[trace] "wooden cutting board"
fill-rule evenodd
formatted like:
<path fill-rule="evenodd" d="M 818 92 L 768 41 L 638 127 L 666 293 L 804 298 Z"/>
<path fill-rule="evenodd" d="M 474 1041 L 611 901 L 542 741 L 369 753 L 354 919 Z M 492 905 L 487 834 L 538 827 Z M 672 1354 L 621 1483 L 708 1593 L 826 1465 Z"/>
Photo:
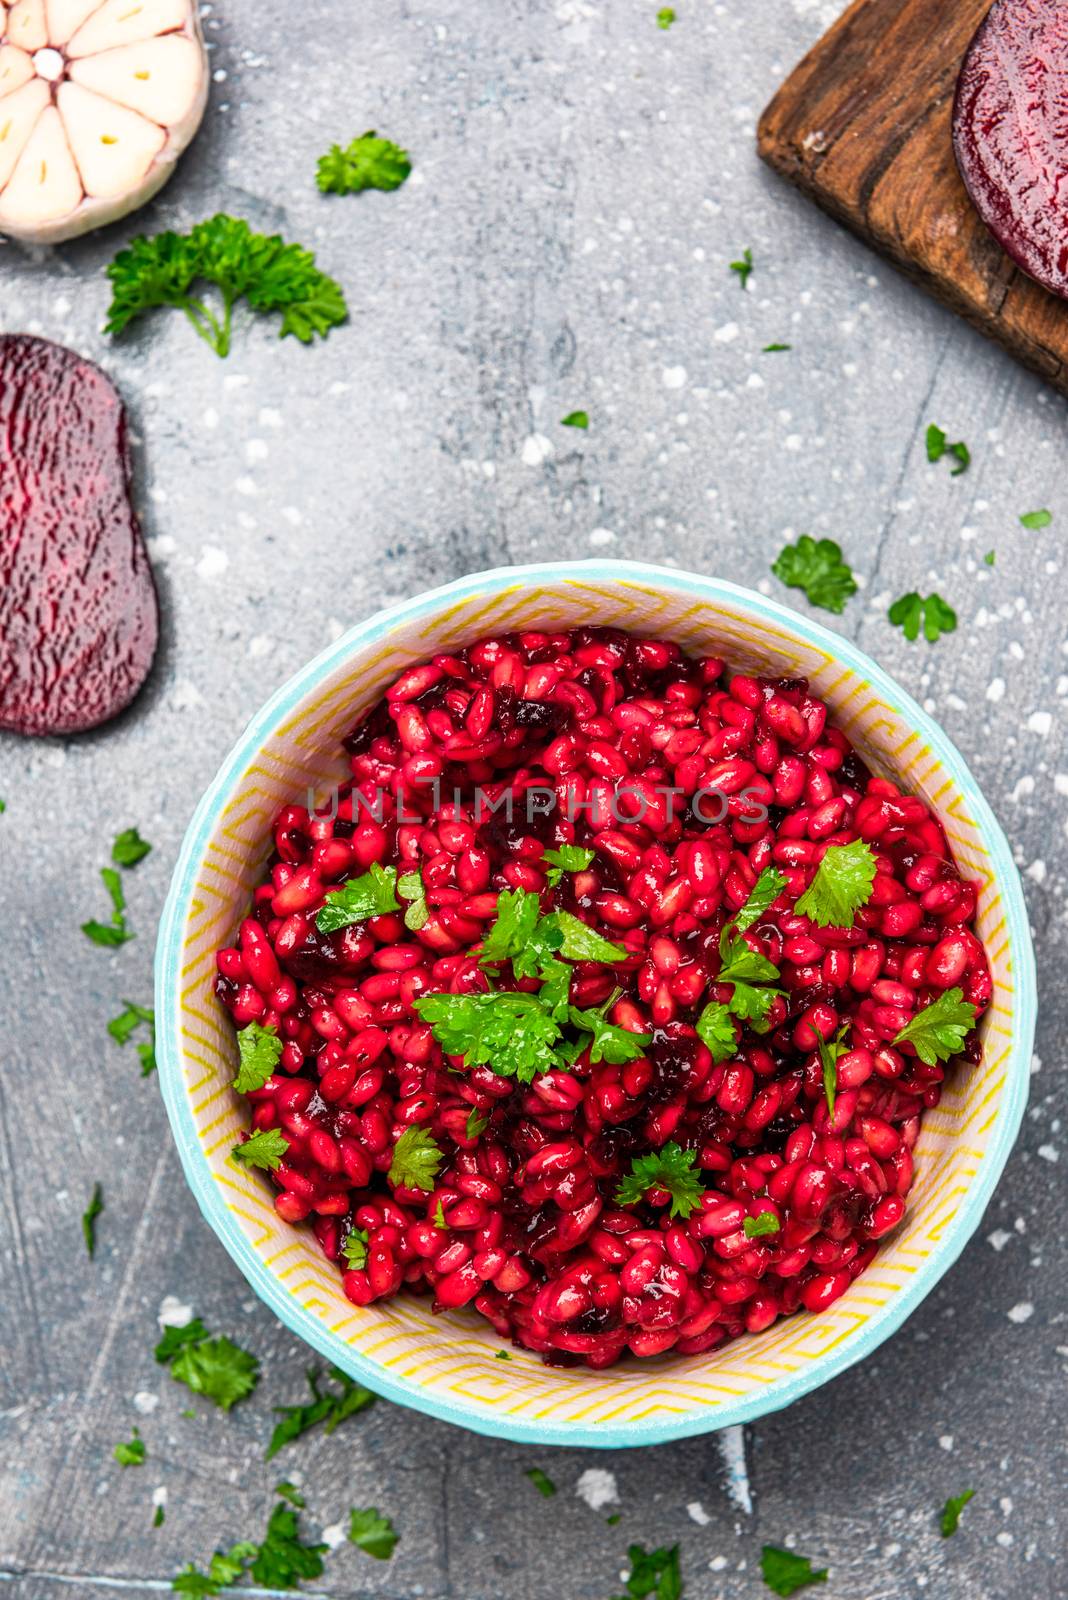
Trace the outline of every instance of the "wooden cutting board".
<path fill-rule="evenodd" d="M 1068 393 L 1068 301 L 1049 294 L 1020 271 L 986 230 L 969 198 L 956 167 L 951 140 L 951 114 L 956 81 L 966 49 L 991 0 L 856 0 L 785 82 L 760 119 L 757 144 L 763 159 L 856 233 L 1064 393 Z"/>

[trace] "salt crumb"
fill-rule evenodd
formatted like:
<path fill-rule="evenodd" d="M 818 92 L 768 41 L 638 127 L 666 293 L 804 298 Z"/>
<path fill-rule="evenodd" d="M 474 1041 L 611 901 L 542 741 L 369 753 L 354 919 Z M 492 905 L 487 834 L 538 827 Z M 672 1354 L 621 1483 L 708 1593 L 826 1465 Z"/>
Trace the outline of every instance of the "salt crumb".
<path fill-rule="evenodd" d="M 1005 680 L 999 677 L 995 677 L 988 686 L 986 692 L 986 698 L 993 703 L 998 703 L 1003 699 L 1006 689 L 1006 685 Z"/>
<path fill-rule="evenodd" d="M 535 433 L 528 437 L 524 442 L 521 453 L 521 458 L 524 464 L 531 466 L 538 466 L 554 452 L 550 440 L 540 433 Z"/>
<path fill-rule="evenodd" d="M 1003 1530 L 996 1535 L 996 1542 L 1003 1548 L 1007 1548 L 1011 1547 L 1014 1541 L 1013 1536 L 1010 1532 Z"/>
<path fill-rule="evenodd" d="M 681 365 L 662 369 L 662 380 L 665 387 L 671 389 L 681 389 L 687 381 L 688 374 L 686 368 Z"/>
<path fill-rule="evenodd" d="M 591 1468 L 583 1471 L 576 1483 L 575 1492 L 592 1510 L 597 1511 L 608 1505 L 620 1503 L 615 1475 L 609 1469 Z"/>
<path fill-rule="evenodd" d="M 1068 797 L 1068 774 L 1057 773 L 1054 777 L 1054 788 L 1056 793 L 1063 797 Z"/>
<path fill-rule="evenodd" d="M 321 1538 L 331 1551 L 337 1550 L 347 1540 L 347 1529 L 343 1523 L 334 1523 L 322 1529 Z"/>
<path fill-rule="evenodd" d="M 614 531 L 604 527 L 599 527 L 592 530 L 589 535 L 589 544 L 596 546 L 604 546 L 613 543 L 616 538 Z"/>
<path fill-rule="evenodd" d="M 1037 1154 L 1043 1159 L 1051 1163 L 1055 1163 L 1059 1161 L 1059 1152 L 1052 1144 L 1044 1144 L 1038 1148 Z"/>
<path fill-rule="evenodd" d="M 229 566 L 229 559 L 225 551 L 219 547 L 211 545 L 202 546 L 202 556 L 196 567 L 196 572 L 201 579 L 211 580 L 223 574 Z"/>
<path fill-rule="evenodd" d="M 711 1559 L 709 1563 L 710 1570 L 717 1572 L 723 1571 L 727 1567 L 728 1562 L 726 1557 L 720 1555 Z"/>
<path fill-rule="evenodd" d="M 163 1485 L 159 1485 L 152 1491 L 152 1504 L 157 1507 L 165 1506 L 167 1504 L 168 1494 L 167 1488 Z"/>
<path fill-rule="evenodd" d="M 1025 875 L 1037 884 L 1041 884 L 1045 882 L 1047 877 L 1047 868 L 1045 862 L 1040 859 L 1037 859 L 1026 868 Z"/>
<path fill-rule="evenodd" d="M 950 1434 L 944 1434 L 939 1436 L 938 1441 L 940 1447 L 947 1452 L 951 1452 L 954 1444 L 954 1436 Z"/>
<path fill-rule="evenodd" d="M 1034 1305 L 1030 1302 L 1019 1302 L 1007 1312 L 1007 1316 L 1010 1321 L 1016 1324 L 1021 1324 L 1029 1320 L 1034 1312 Z"/>
<path fill-rule="evenodd" d="M 705 1511 L 700 1501 L 695 1501 L 687 1504 L 686 1509 L 689 1516 L 693 1522 L 700 1526 L 707 1526 L 711 1521 L 709 1514 Z"/>
<path fill-rule="evenodd" d="M 247 441 L 245 447 L 245 456 L 250 465 L 265 461 L 269 454 L 269 449 L 265 440 L 254 438 Z"/>
<path fill-rule="evenodd" d="M 1044 738 L 1049 735 L 1052 725 L 1052 717 L 1050 713 L 1045 711 L 1035 711 L 1029 716 L 1027 726 L 1029 730 Z"/>
<path fill-rule="evenodd" d="M 148 1415 L 154 1411 L 159 1404 L 159 1396 L 154 1393 L 142 1390 L 133 1395 L 133 1404 L 136 1410 L 142 1415 Z"/>
<path fill-rule="evenodd" d="M 728 322 L 716 330 L 713 335 L 714 341 L 726 344 L 730 343 L 738 338 L 740 330 L 736 322 Z"/>
<path fill-rule="evenodd" d="M 160 1328 L 173 1327 L 186 1327 L 193 1319 L 193 1311 L 191 1306 L 182 1302 L 175 1296 L 167 1294 L 161 1302 L 157 1314 L 157 1320 Z"/>
<path fill-rule="evenodd" d="M 997 1229 L 988 1236 L 988 1241 L 995 1251 L 1000 1252 L 1011 1239 L 1013 1235 L 1002 1229 Z"/>

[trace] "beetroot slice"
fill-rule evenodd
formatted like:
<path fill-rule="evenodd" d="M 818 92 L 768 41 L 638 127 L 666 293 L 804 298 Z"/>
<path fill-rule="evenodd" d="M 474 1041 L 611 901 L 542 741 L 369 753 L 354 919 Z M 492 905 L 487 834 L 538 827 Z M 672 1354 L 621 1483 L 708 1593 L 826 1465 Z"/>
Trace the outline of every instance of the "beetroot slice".
<path fill-rule="evenodd" d="M 158 638 L 158 604 L 146 550 L 130 497 L 130 462 L 125 411 L 118 392 L 100 369 L 60 345 L 27 336 L 0 335 L 0 728 L 23 734 L 59 734 L 83 731 L 114 717 L 132 701 L 150 670 Z"/>
<path fill-rule="evenodd" d="M 1068 297 L 1068 7 L 1063 0 L 997 0 L 969 46 L 958 82 L 953 119 L 953 141 L 958 166 L 981 217 L 1005 250 L 1028 274 L 1057 295 Z"/>

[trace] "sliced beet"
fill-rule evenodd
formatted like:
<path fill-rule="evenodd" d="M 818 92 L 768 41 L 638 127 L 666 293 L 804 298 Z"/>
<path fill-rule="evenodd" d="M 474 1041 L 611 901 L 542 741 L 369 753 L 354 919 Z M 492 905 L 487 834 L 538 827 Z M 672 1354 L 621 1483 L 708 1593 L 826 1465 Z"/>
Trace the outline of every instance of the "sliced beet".
<path fill-rule="evenodd" d="M 0 335 L 0 728 L 23 734 L 60 734 L 84 731 L 113 717 L 131 702 L 150 670 L 158 638 L 158 604 L 149 561 L 130 496 L 130 460 L 125 411 L 116 388 L 98 367 L 54 343 L 26 336 Z"/>
<path fill-rule="evenodd" d="M 1030 275 L 1055 294 L 1068 297 L 1068 7 L 1063 0 L 997 0 L 969 46 L 958 82 L 953 119 L 953 142 L 958 166 L 981 217 L 1007 253 Z"/>

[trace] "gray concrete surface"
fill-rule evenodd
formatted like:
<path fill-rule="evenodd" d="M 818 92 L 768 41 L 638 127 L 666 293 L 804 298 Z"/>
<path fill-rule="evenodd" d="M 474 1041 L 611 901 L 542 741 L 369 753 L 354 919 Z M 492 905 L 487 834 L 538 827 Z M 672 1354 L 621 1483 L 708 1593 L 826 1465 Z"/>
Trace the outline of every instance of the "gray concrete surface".
<path fill-rule="evenodd" d="M 125 392 L 139 434 L 138 485 L 164 608 L 164 639 L 150 687 L 120 723 L 71 742 L 0 740 L 0 880 L 4 914 L 0 1253 L 0 1591 L 28 1600 L 160 1591 L 184 1563 L 261 1529 L 276 1480 L 301 1477 L 313 1528 L 337 1523 L 352 1505 L 378 1503 L 402 1534 L 389 1566 L 340 1548 L 314 1592 L 411 1600 L 605 1600 L 620 1590 L 627 1542 L 681 1543 L 687 1600 L 758 1597 L 760 1544 L 789 1542 L 830 1569 L 826 1600 L 1052 1600 L 1065 1595 L 1066 1309 L 1064 986 L 1068 795 L 1064 404 L 760 169 L 753 152 L 754 119 L 775 85 L 838 8 L 808 0 L 677 0 L 674 29 L 657 29 L 655 0 L 404 0 L 375 6 L 235 0 L 205 8 L 216 79 L 204 132 L 144 225 L 181 227 L 221 207 L 313 246 L 350 292 L 351 323 L 310 351 L 242 317 L 229 361 L 219 362 L 175 313 L 160 313 L 120 342 L 102 336 L 106 263 L 134 230 L 128 223 L 38 259 L 0 246 L 0 326 L 65 340 L 104 364 Z M 156 1087 L 104 1033 L 120 998 L 149 999 L 153 934 L 174 856 L 196 800 L 249 713 L 324 642 L 383 603 L 493 563 L 605 553 L 670 561 L 764 586 L 783 538 L 802 532 L 838 537 L 866 582 L 841 624 L 928 705 L 964 750 L 1019 853 L 1037 937 L 1044 1000 L 1031 1106 L 1015 1153 L 978 1237 L 908 1326 L 872 1360 L 745 1436 L 751 1510 L 727 1484 L 730 1447 L 714 1437 L 622 1456 L 493 1444 L 383 1403 L 328 1438 L 313 1435 L 265 1465 L 271 1406 L 301 1399 L 307 1352 L 260 1306 L 202 1222 L 184 1186 Z M 158 1306 L 170 1294 L 257 1352 L 265 1372 L 257 1395 L 228 1418 L 190 1397 L 152 1362 Z M 410 148 L 416 172 L 400 192 L 326 201 L 311 181 L 321 149 L 373 126 Z M 113 955 L 86 944 L 78 923 L 103 911 L 98 873 L 117 829 L 136 823 L 155 848 L 127 882 L 136 941 Z M 908 645 L 884 620 L 888 598 L 936 586 L 960 611 L 960 631 L 933 648 Z M 975 461 L 959 480 L 923 456 L 928 421 L 969 442 Z M 85 1260 L 78 1220 L 95 1179 L 106 1191 L 96 1262 Z M 613 1473 L 620 1503 L 594 1511 L 575 1491 L 587 1468 Z M 976 1489 L 957 1538 L 941 1540 L 935 1518 L 945 1497 Z M 149 1462 L 123 1472 L 110 1453 L 139 1424 Z M 541 1500 L 522 1473 L 537 1464 L 559 1483 L 555 1501 Z M 746 246 L 756 265 L 746 294 L 726 266 Z M 1017 516 L 1042 506 L 1053 526 L 1027 533 Z M 575 407 L 590 411 L 587 435 L 557 425 Z M 151 1527 L 155 1488 L 166 1489 L 166 1524 Z"/>

